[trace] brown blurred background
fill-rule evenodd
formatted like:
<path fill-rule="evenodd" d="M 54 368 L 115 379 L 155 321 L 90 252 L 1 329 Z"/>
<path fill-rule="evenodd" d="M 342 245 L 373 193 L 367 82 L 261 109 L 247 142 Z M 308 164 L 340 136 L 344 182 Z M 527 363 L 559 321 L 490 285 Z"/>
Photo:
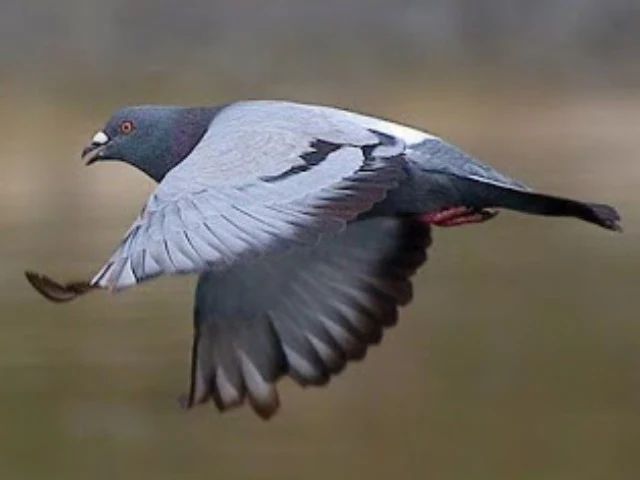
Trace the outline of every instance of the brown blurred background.
<path fill-rule="evenodd" d="M 386 0 L 275 0 L 193 1 L 3 0 L 0 4 L 0 132 L 3 172 L 0 176 L 0 306 L 0 479 L 356 479 L 636 479 L 640 473 L 640 232 L 638 130 L 640 123 L 640 4 L 634 0 Z M 571 220 L 542 219 L 505 213 L 489 224 L 437 232 L 430 263 L 416 278 L 416 299 L 382 344 L 325 388 L 304 390 L 284 381 L 281 388 L 283 410 L 266 425 L 245 409 L 221 417 L 208 405 L 185 414 L 174 401 L 186 384 L 194 278 L 163 279 L 116 296 L 98 294 L 66 306 L 51 305 L 31 291 L 22 276 L 24 268 L 38 268 L 62 278 L 80 278 L 94 271 L 109 254 L 153 186 L 141 174 L 119 163 L 83 169 L 79 150 L 116 107 L 133 103 L 213 104 L 243 98 L 283 98 L 339 105 L 416 125 L 446 137 L 491 164 L 542 190 L 617 205 L 624 217 L 625 234 L 617 235 Z"/>

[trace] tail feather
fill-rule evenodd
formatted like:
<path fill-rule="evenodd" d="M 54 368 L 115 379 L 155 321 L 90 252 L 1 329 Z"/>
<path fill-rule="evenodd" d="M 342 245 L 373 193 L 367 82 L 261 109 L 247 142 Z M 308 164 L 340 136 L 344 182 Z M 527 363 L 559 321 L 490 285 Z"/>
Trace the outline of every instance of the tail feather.
<path fill-rule="evenodd" d="M 522 212 L 547 216 L 568 217 L 574 217 L 613 231 L 621 231 L 622 229 L 619 223 L 621 219 L 615 208 L 605 204 L 591 203 L 543 194 L 530 192 L 506 192 L 500 206 Z"/>
<path fill-rule="evenodd" d="M 586 202 L 539 193 L 514 181 L 508 181 L 496 175 L 477 175 L 469 176 L 469 172 L 460 172 L 459 168 L 448 171 L 442 165 L 432 166 L 432 158 L 427 156 L 417 161 L 414 157 L 408 166 L 408 179 L 398 188 L 390 192 L 387 198 L 375 207 L 373 213 L 379 215 L 395 214 L 399 211 L 420 214 L 439 211 L 454 207 L 466 207 L 479 210 L 497 208 L 502 208 L 524 213 L 547 216 L 574 217 L 612 231 L 621 231 L 619 214 L 613 207 L 602 204 Z"/>
<path fill-rule="evenodd" d="M 590 203 L 588 204 L 584 204 L 586 212 L 584 219 L 608 229 L 616 231 L 622 231 L 622 228 L 620 224 L 621 218 L 616 209 L 606 204 L 600 204 Z"/>
<path fill-rule="evenodd" d="M 597 225 L 609 230 L 618 231 L 622 230 L 619 223 L 621 219 L 616 209 L 608 205 L 603 204 L 586 202 L 529 191 L 523 190 L 466 179 L 458 178 L 455 183 L 464 205 L 482 208 L 504 208 L 520 212 L 545 216 L 572 217 Z"/>

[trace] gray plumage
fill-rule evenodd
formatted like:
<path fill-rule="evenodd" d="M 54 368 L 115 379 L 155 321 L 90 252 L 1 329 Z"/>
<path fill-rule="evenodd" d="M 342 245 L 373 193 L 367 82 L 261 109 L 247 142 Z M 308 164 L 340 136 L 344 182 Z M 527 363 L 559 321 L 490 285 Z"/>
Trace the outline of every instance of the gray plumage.
<path fill-rule="evenodd" d="M 262 416 L 271 416 L 279 405 L 274 383 L 281 375 L 288 374 L 301 385 L 322 385 L 343 369 L 347 361 L 363 358 L 369 345 L 380 342 L 383 329 L 396 323 L 399 307 L 408 304 L 412 297 L 411 276 L 426 259 L 426 249 L 431 242 L 429 226 L 410 218 L 376 217 L 357 222 L 341 233 L 328 236 L 315 246 L 298 248 L 283 256 L 267 256 L 262 261 L 246 263 L 225 272 L 206 272 L 200 276 L 195 299 L 195 333 L 192 366 L 192 384 L 187 404 L 200 403 L 212 398 L 221 410 L 241 403 L 245 396 Z"/>
<path fill-rule="evenodd" d="M 610 207 L 541 194 L 491 168 L 431 134 L 383 120 L 328 107 L 276 101 L 248 101 L 211 108 L 131 107 L 118 111 L 83 153 L 87 163 L 118 158 L 140 169 L 160 183 L 114 253 L 91 281 L 63 285 L 31 272 L 28 279 L 42 294 L 55 301 L 65 301 L 96 288 L 120 290 L 162 274 L 200 273 L 195 302 L 195 328 L 190 386 L 186 406 L 212 399 L 221 411 L 242 404 L 246 398 L 261 416 L 269 418 L 280 405 L 274 382 L 285 373 L 302 385 L 323 385 L 349 361 L 363 357 L 369 345 L 379 342 L 383 329 L 396 323 L 399 308 L 412 300 L 411 276 L 424 261 L 431 241 L 429 215 L 455 207 L 465 207 L 475 222 L 488 219 L 486 208 L 507 208 L 533 214 L 576 217 L 612 230 L 619 229 L 617 212 Z"/>

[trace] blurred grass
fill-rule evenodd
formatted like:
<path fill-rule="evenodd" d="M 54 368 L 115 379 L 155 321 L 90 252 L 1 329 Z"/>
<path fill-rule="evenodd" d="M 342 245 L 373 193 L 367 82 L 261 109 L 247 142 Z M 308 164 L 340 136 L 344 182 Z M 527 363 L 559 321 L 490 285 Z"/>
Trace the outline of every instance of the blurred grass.
<path fill-rule="evenodd" d="M 4 133 L 0 205 L 0 278 L 3 325 L 0 343 L 0 478 L 235 478 L 324 479 L 329 478 L 564 479 L 632 479 L 640 469 L 640 330 L 637 279 L 640 271 L 637 142 L 636 129 L 640 119 L 640 97 L 632 91 L 573 90 L 526 85 L 511 89 L 487 81 L 431 82 L 418 76 L 358 89 L 332 84 L 220 86 L 212 90 L 197 82 L 153 83 L 153 87 L 108 94 L 99 86 L 42 90 L 17 82 L 4 83 L 0 127 Z M 351 367 L 327 388 L 303 390 L 283 381 L 283 408 L 276 420 L 264 425 L 245 409 L 221 417 L 207 406 L 185 414 L 174 400 L 186 385 L 193 278 L 163 279 L 117 296 L 96 295 L 66 306 L 51 305 L 36 296 L 21 277 L 23 268 L 37 268 L 63 278 L 83 276 L 97 268 L 132 220 L 152 185 L 135 171 L 117 163 L 83 170 L 77 154 L 116 105 L 133 102 L 217 103 L 230 95 L 283 97 L 341 105 L 411 123 L 437 132 L 488 162 L 541 189 L 617 205 L 624 216 L 625 234 L 617 236 L 571 220 L 549 220 L 504 213 L 490 224 L 438 232 L 429 265 L 417 276 L 415 301 L 366 361 Z"/>

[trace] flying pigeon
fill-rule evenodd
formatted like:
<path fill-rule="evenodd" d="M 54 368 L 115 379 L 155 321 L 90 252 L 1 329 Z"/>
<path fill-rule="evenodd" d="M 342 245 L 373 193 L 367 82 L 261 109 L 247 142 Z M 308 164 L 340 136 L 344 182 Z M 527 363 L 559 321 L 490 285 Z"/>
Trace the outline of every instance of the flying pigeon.
<path fill-rule="evenodd" d="M 186 408 L 212 400 L 221 412 L 248 402 L 262 418 L 269 419 L 280 407 L 276 381 L 287 374 L 302 386 L 325 384 L 351 360 L 363 359 L 369 345 L 379 343 L 384 329 L 397 323 L 398 308 L 412 301 L 411 277 L 426 260 L 433 225 L 444 227 L 483 222 L 493 218 L 500 208 L 532 214 L 578 218 L 611 230 L 620 230 L 619 216 L 613 207 L 542 194 L 480 162 L 437 136 L 389 121 L 331 107 L 279 101 L 243 101 L 214 107 L 136 106 L 119 109 L 81 154 L 86 164 L 116 159 L 133 165 L 157 182 L 157 187 L 111 257 L 91 280 L 62 284 L 35 272 L 25 272 L 31 285 L 49 300 L 62 303 L 99 288 L 117 292 L 163 274 L 199 274 L 195 295 L 194 326 L 189 390 L 181 399 Z"/>

